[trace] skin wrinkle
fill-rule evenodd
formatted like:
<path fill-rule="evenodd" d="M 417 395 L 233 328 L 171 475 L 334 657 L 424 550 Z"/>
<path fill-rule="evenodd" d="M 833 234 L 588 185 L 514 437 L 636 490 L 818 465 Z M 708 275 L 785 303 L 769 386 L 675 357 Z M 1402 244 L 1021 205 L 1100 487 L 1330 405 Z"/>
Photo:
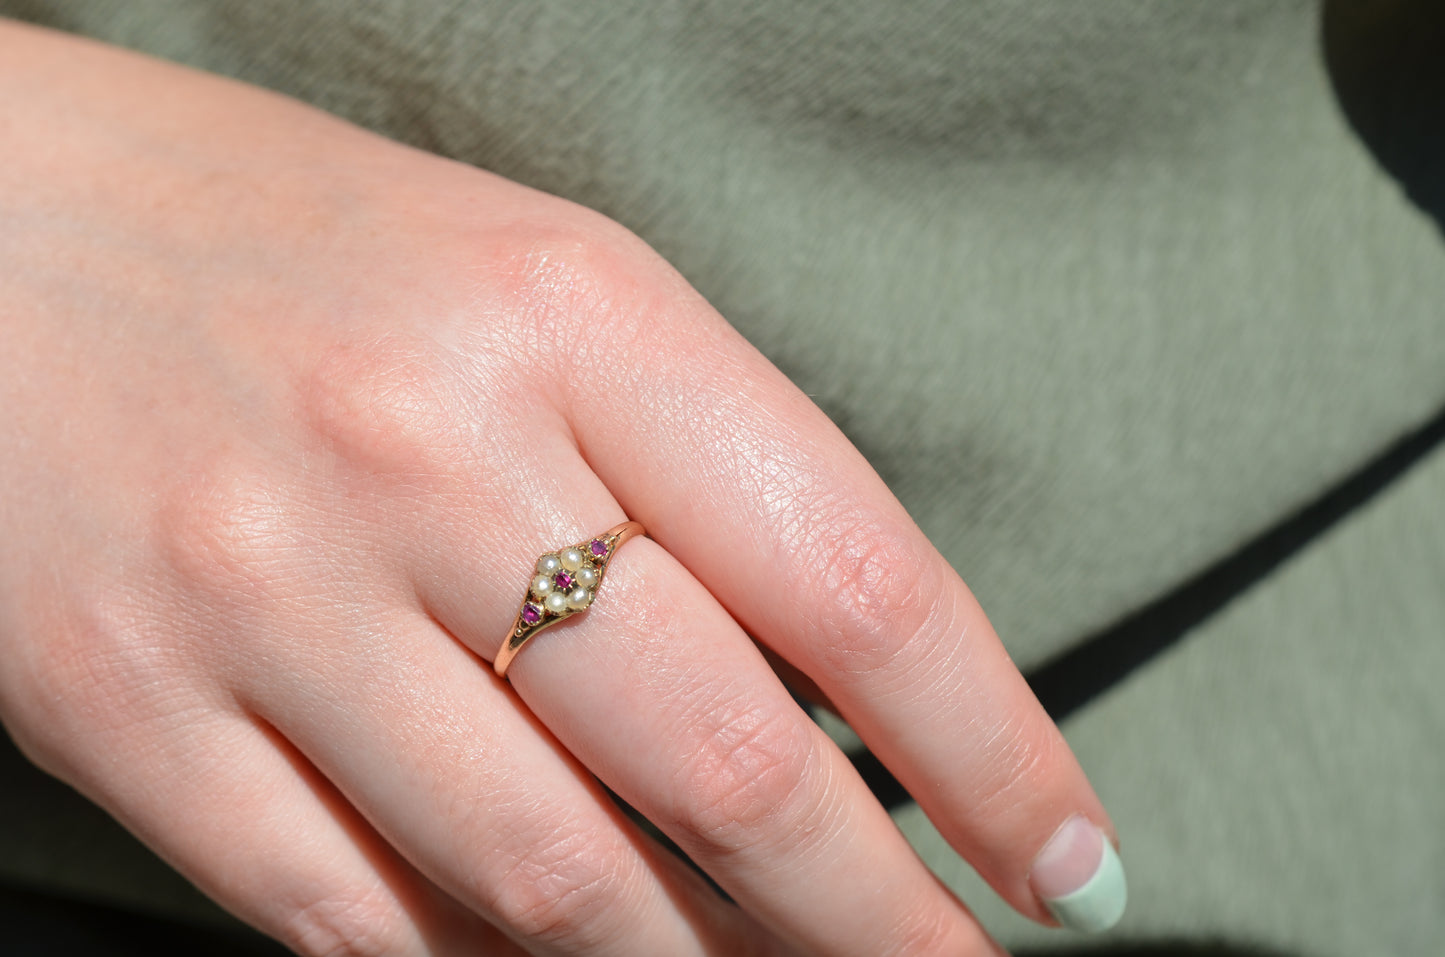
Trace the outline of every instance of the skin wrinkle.
<path fill-rule="evenodd" d="M 507 924 L 545 942 L 564 943 L 582 952 L 615 939 L 622 928 L 607 919 L 612 902 L 632 895 L 642 882 L 637 867 L 625 864 L 619 869 L 617 861 L 637 861 L 630 856 L 599 848 L 596 839 L 575 826 L 532 830 L 533 836 L 541 839 L 528 841 L 506 867 L 492 874 L 478 873 L 476 891 Z"/>
<path fill-rule="evenodd" d="M 793 862 L 794 869 L 800 872 L 824 866 L 821 860 L 827 852 L 837 850 L 819 842 L 843 832 L 843 826 L 848 814 L 843 777 L 848 773 L 841 762 L 820 760 L 814 763 L 818 769 L 809 785 L 818 798 L 814 811 L 801 825 L 791 829 L 792 846 L 785 859 Z"/>
<path fill-rule="evenodd" d="M 101 732 L 121 731 L 132 721 L 148 720 L 159 697 L 155 691 L 165 683 L 159 679 L 175 669 L 174 658 L 166 642 L 159 640 L 149 622 L 132 614 L 123 614 L 124 605 L 111 596 L 122 589 L 101 589 L 94 586 L 84 598 L 72 591 L 62 626 L 72 638 L 83 632 L 86 641 L 51 641 L 40 646 L 35 664 L 27 669 L 29 678 L 23 700 L 42 712 L 43 738 L 58 741 L 75 734 L 88 741 L 85 729 L 93 724 Z M 193 692 L 176 699 L 165 699 L 169 708 L 193 707 L 199 697 Z M 140 717 L 127 716 L 127 707 L 141 705 Z"/>
<path fill-rule="evenodd" d="M 911 547 L 892 542 L 893 553 L 877 554 L 889 540 L 874 530 L 891 528 L 890 521 L 859 516 L 853 503 L 830 503 L 819 490 L 831 487 L 812 471 L 809 449 L 785 449 L 770 436 L 791 431 L 778 418 L 744 414 L 744 400 L 735 387 L 714 389 L 705 407 L 712 413 L 715 431 L 723 440 L 714 446 L 731 460 L 715 474 L 752 478 L 758 482 L 750 497 L 762 505 L 760 520 L 754 528 L 773 531 L 775 539 L 790 543 L 789 553 L 779 556 L 778 566 L 790 571 L 794 586 L 791 590 L 805 606 L 825 608 L 830 598 L 842 594 L 846 604 L 835 613 L 840 622 L 886 618 L 870 607 L 874 596 L 901 586 L 880 585 L 878 575 L 899 573 L 894 569 L 930 567 Z M 848 544 L 867 542 L 862 553 L 847 554 Z M 748 422 L 746 431 L 727 423 Z M 834 627 L 834 634 L 847 633 Z"/>
<path fill-rule="evenodd" d="M 708 419 L 697 427 L 718 439 L 705 445 L 712 452 L 712 467 L 697 476 L 705 492 L 710 487 L 719 501 L 728 501 L 738 494 L 735 485 L 739 480 L 751 482 L 748 498 L 759 505 L 757 520 L 749 526 L 746 533 L 755 537 L 754 546 L 766 546 L 769 537 L 795 542 L 813 529 L 812 517 L 802 503 L 824 485 L 810 467 L 806 449 L 788 447 L 776 441 L 776 435 L 798 431 L 766 405 L 738 391 L 735 380 L 720 379 L 708 384 L 708 401 L 696 404 L 707 410 Z M 788 567 L 789 556 L 779 556 L 781 567 Z"/>
<path fill-rule="evenodd" d="M 715 798 L 703 798 L 707 804 L 717 801 L 747 801 L 746 795 L 729 794 L 736 784 L 757 777 L 757 760 L 766 760 L 768 751 L 753 751 L 750 736 L 765 724 L 779 728 L 788 717 L 764 715 L 748 694 L 742 694 L 727 684 L 718 689 L 719 672 L 713 668 L 703 669 L 690 658 L 679 659 L 664 625 L 679 613 L 674 609 L 648 611 L 656 598 L 640 597 L 636 603 L 620 597 L 634 612 L 629 616 L 638 633 L 656 646 L 656 652 L 636 651 L 650 662 L 650 667 L 636 672 L 638 688 L 654 700 L 680 704 L 681 708 L 659 716 L 659 723 L 686 730 L 690 743 L 683 743 L 675 753 L 696 756 L 672 772 L 672 782 L 666 792 L 677 795 L 695 794 L 699 781 L 713 781 L 733 769 Z M 681 804 L 666 812 L 662 820 L 687 820 L 700 813 L 696 805 Z M 646 581 L 629 580 L 629 592 L 635 587 L 642 597 L 654 592 Z M 736 820 L 738 814 L 719 814 L 720 820 Z M 809 765 L 816 765 L 815 758 L 808 758 Z M 668 695 L 656 694 L 665 687 Z M 815 747 L 809 738 L 808 749 Z"/>
<path fill-rule="evenodd" d="M 973 640 L 967 621 L 961 621 L 957 600 L 949 598 L 946 592 L 936 596 L 930 613 L 918 633 L 931 635 L 932 647 L 927 654 L 911 652 L 920 643 L 912 640 L 902 642 L 899 653 L 892 660 L 893 667 L 869 677 L 868 694 L 872 700 L 885 701 L 895 698 L 910 705 L 910 713 L 926 701 L 933 707 L 930 717 L 942 726 L 959 727 L 965 730 L 971 729 L 971 721 L 958 722 L 957 718 L 988 710 L 980 706 L 979 700 L 988 698 L 988 690 L 980 686 L 974 675 Z"/>
<path fill-rule="evenodd" d="M 400 953 L 403 940 L 411 936 L 400 917 L 394 899 L 381 891 L 371 890 L 365 896 L 343 899 L 324 897 L 291 909 L 281 925 L 279 939 L 304 957 L 342 957 Z"/>
<path fill-rule="evenodd" d="M 192 746 L 200 737 L 195 730 L 210 723 L 205 719 L 213 713 L 213 703 L 200 694 L 170 695 L 164 693 L 172 682 L 151 671 L 127 678 L 124 687 L 107 686 L 100 679 L 125 673 L 123 656 L 85 662 L 90 681 L 76 686 L 87 689 L 88 704 L 82 709 L 67 709 L 37 737 L 41 753 L 59 757 L 59 767 L 65 770 L 68 780 L 86 782 L 86 791 L 114 798 L 127 792 L 114 789 L 107 775 L 96 773 L 113 767 L 120 758 L 114 742 L 125 741 L 132 760 L 155 760 L 159 768 L 173 767 L 179 745 Z M 164 777 L 142 784 L 147 790 L 164 786 Z M 86 736 L 80 748 L 75 745 L 75 733 L 83 728 Z"/>
<path fill-rule="evenodd" d="M 793 573 L 788 594 L 799 603 L 794 615 L 811 614 L 815 622 L 809 661 L 796 662 L 823 680 L 831 679 L 866 693 L 871 699 L 906 681 L 928 657 L 915 652 L 913 638 L 937 634 L 938 603 L 946 593 L 942 587 L 931 588 L 916 578 L 916 570 L 928 567 L 914 552 L 913 544 L 887 531 L 888 526 L 846 505 L 835 515 L 828 515 L 826 501 L 823 510 L 812 512 L 812 520 L 784 560 Z"/>
<path fill-rule="evenodd" d="M 364 637 L 350 652 L 346 668 L 336 666 L 333 655 L 319 653 L 313 657 L 319 680 L 333 693 L 328 704 L 344 706 L 354 697 L 356 687 L 367 687 L 398 716 L 408 716 L 406 721 L 388 722 L 389 731 L 405 751 L 421 757 L 424 763 L 460 768 L 487 769 L 493 757 L 506 749 L 493 731 L 468 725 L 460 716 L 467 713 L 458 703 L 439 696 L 431 688 L 439 676 L 437 657 L 449 658 L 460 671 L 473 668 L 473 661 L 460 659 L 455 647 L 440 643 L 414 648 L 398 648 L 397 636 L 416 634 L 415 623 L 380 619 L 364 628 L 337 628 L 341 633 L 361 632 Z M 370 728 L 369 718 L 357 716 L 359 729 Z M 502 788 L 505 783 L 488 777 L 490 787 Z"/>
<path fill-rule="evenodd" d="M 916 904 L 913 909 L 900 914 L 888 932 L 880 935 L 880 943 L 884 949 L 878 950 L 880 957 L 907 957 L 951 953 L 956 935 L 945 914 L 938 909 Z"/>
<path fill-rule="evenodd" d="M 1025 734 L 1007 722 L 1001 722 L 993 731 L 988 743 L 979 749 L 987 752 L 990 760 L 983 765 L 989 769 L 990 774 L 970 782 L 966 803 L 975 817 L 985 820 L 999 820 L 1031 813 L 1032 791 L 1036 782 L 1042 779 L 1053 758 L 1052 743 L 1046 739 L 1042 744 L 1034 740 L 1038 736 Z M 961 839 L 961 835 L 951 834 L 949 839 Z"/>
<path fill-rule="evenodd" d="M 190 703 L 160 715 L 142 714 L 133 720 L 92 727 L 85 739 L 87 747 L 78 751 L 72 750 L 63 764 L 67 781 L 90 800 L 102 804 L 125 804 L 139 793 L 164 794 L 174 790 L 183 790 L 193 782 L 189 773 L 202 742 L 224 743 L 233 736 L 227 733 L 228 721 L 208 703 Z M 137 781 L 114 775 L 115 766 L 126 760 L 152 760 L 157 773 L 149 779 Z M 165 835 L 122 817 L 127 827 L 153 846 L 163 846 Z M 115 745 L 125 741 L 128 759 Z M 154 704 L 158 696 L 150 694 L 148 703 Z"/>
<path fill-rule="evenodd" d="M 708 861 L 767 852 L 777 855 L 792 843 L 794 829 L 777 827 L 782 821 L 791 823 L 800 816 L 795 806 L 810 783 L 810 774 L 794 773 L 807 764 L 806 753 L 793 749 L 793 742 L 777 743 L 795 732 L 772 730 L 784 726 L 784 719 L 756 720 L 752 715 L 738 717 L 707 740 L 674 779 L 673 788 L 683 798 L 674 798 L 672 815 L 680 830 L 676 840 L 696 854 L 699 850 Z M 780 841 L 774 834 L 788 835 Z M 771 837 L 765 844 L 759 839 Z"/>
<path fill-rule="evenodd" d="M 648 416 L 625 415 L 622 422 L 633 426 L 629 442 L 598 449 L 594 437 L 573 418 L 572 423 L 587 462 L 605 466 L 610 458 L 636 467 L 630 448 L 656 443 L 654 429 L 660 422 L 668 430 L 684 427 L 693 435 L 712 435 L 719 441 L 690 444 L 689 452 L 698 454 L 702 468 L 694 470 L 690 501 L 677 503 L 679 509 L 693 506 L 720 482 L 748 474 L 745 470 L 729 474 L 729 463 L 711 453 L 728 451 L 742 431 L 761 433 L 774 423 L 773 408 L 738 394 L 738 383 L 754 380 L 753 370 L 739 359 L 734 333 L 672 269 L 660 264 L 640 277 L 635 265 L 618 266 L 607 257 L 592 265 L 594 284 L 608 289 L 592 312 L 600 323 L 590 351 L 582 356 L 572 394 L 577 408 L 625 396 L 631 406 L 648 409 Z M 685 335 L 659 343 L 655 338 L 656 328 L 684 323 Z M 618 246 L 623 249 L 643 245 L 624 230 Z M 599 397 L 596 376 L 603 376 L 607 384 Z M 638 363 L 630 356 L 649 355 L 651 362 Z M 618 426 L 610 422 L 607 431 L 615 435 Z M 608 223 L 607 238 L 618 229 Z"/>

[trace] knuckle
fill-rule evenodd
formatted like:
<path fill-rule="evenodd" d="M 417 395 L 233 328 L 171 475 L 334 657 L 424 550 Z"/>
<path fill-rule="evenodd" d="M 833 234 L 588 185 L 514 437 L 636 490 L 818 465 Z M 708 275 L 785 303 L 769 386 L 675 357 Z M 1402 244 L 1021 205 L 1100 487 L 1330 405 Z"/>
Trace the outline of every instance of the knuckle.
<path fill-rule="evenodd" d="M 448 384 L 452 377 L 444 359 L 431 347 L 390 334 L 362 342 L 337 344 L 321 352 L 298 379 L 300 418 L 311 435 L 338 458 L 370 473 L 401 475 L 413 480 L 452 475 L 471 460 L 469 437 L 464 426 L 468 418 Z"/>
<path fill-rule="evenodd" d="M 697 735 L 691 756 L 678 773 L 672 792 L 677 795 L 674 816 L 686 840 L 714 855 L 724 855 L 761 844 L 774 844 L 791 839 L 804 831 L 797 826 L 809 812 L 808 800 L 819 760 L 818 743 L 803 724 L 784 713 L 770 713 L 753 707 L 734 714 Z"/>
<path fill-rule="evenodd" d="M 661 261 L 635 235 L 597 213 L 570 210 L 563 221 L 515 226 L 508 231 L 494 273 L 500 303 L 517 322 L 515 328 L 525 340 L 519 344 L 534 360 L 546 363 L 554 375 L 565 378 L 571 368 L 596 368 L 618 343 L 639 343 L 651 329 L 646 317 L 659 313 L 656 297 L 673 287 L 656 265 Z"/>
<path fill-rule="evenodd" d="M 820 538 L 802 567 L 820 570 L 812 576 L 823 592 L 816 596 L 817 619 L 828 639 L 818 644 L 823 666 L 837 675 L 878 674 L 890 668 L 936 620 L 947 585 L 934 564 L 927 560 L 914 536 L 888 522 L 863 520 L 830 524 L 836 530 L 825 543 Z"/>
<path fill-rule="evenodd" d="M 261 597 L 273 594 L 279 583 L 289 579 L 284 566 L 295 547 L 297 532 L 295 509 L 276 483 L 252 463 L 231 454 L 223 454 L 202 465 L 179 486 L 157 513 L 157 540 L 165 561 L 188 586 L 229 597 L 238 592 Z"/>
<path fill-rule="evenodd" d="M 606 293 L 633 272 L 632 258 L 625 250 L 627 231 L 599 215 L 581 210 L 557 220 L 512 225 L 500 235 L 501 248 L 496 271 L 499 291 L 508 303 L 522 313 L 549 314 L 564 322 L 568 317 L 555 314 L 566 306 L 594 306 L 608 302 L 612 297 Z"/>
<path fill-rule="evenodd" d="M 407 935 L 407 922 L 400 908 L 388 894 L 378 889 L 316 899 L 292 911 L 285 919 L 278 936 L 286 945 L 305 957 L 381 957 L 402 952 Z"/>
<path fill-rule="evenodd" d="M 623 849 L 610 848 L 571 825 L 548 830 L 546 839 L 521 845 L 514 860 L 499 872 L 478 879 L 479 895 L 498 922 L 526 940 L 587 953 L 615 941 L 627 885 L 636 876 Z"/>

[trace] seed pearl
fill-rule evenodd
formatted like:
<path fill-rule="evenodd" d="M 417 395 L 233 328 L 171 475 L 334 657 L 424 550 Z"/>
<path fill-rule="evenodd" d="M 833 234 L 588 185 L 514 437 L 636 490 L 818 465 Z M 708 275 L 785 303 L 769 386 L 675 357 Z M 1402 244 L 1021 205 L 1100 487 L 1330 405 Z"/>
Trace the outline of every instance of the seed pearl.
<path fill-rule="evenodd" d="M 543 575 L 552 576 L 562 569 L 562 563 L 556 554 L 547 554 L 538 559 L 536 570 L 539 575 Z"/>
<path fill-rule="evenodd" d="M 588 588 L 595 587 L 599 579 L 598 573 L 594 566 L 589 564 L 585 564 L 578 569 L 575 576 L 575 580 L 578 585 Z"/>
<path fill-rule="evenodd" d="M 559 591 L 554 591 L 546 596 L 543 603 L 547 611 L 556 614 L 561 614 L 567 612 L 569 605 L 569 596 Z"/>
<path fill-rule="evenodd" d="M 573 610 L 580 610 L 586 608 L 590 603 L 592 599 L 592 594 L 588 589 L 581 587 L 573 589 L 566 597 L 568 607 Z"/>
<path fill-rule="evenodd" d="M 586 559 L 581 550 L 575 547 L 570 547 L 563 550 L 559 553 L 560 560 L 562 567 L 569 571 L 577 571 Z"/>
<path fill-rule="evenodd" d="M 530 590 L 532 595 L 540 599 L 544 598 L 553 591 L 553 581 L 548 575 L 538 575 L 532 582 Z"/>

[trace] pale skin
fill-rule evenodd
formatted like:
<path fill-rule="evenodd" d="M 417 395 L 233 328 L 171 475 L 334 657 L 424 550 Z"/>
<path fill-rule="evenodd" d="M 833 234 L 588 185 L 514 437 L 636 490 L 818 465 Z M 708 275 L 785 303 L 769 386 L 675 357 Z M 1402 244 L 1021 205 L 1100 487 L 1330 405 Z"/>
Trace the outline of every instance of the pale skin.
<path fill-rule="evenodd" d="M 760 644 L 812 680 L 907 788 L 955 848 L 1023 915 L 1050 922 L 1027 877 L 1035 854 L 1071 814 L 1113 828 L 1072 754 L 1011 663 L 975 599 L 859 454 L 818 409 L 641 241 L 598 214 L 472 168 L 401 146 L 274 94 L 72 38 L 0 22 L 0 506 L 0 717 L 25 754 L 99 803 L 223 906 L 303 954 L 992 954 L 998 947 L 924 866 L 846 760 L 790 698 Z M 499 680 L 490 668 L 540 555 L 631 518 L 649 530 L 619 551 L 594 607 L 534 639 Z M 614 808 L 594 776 L 655 822 L 736 900 L 726 904 Z"/>

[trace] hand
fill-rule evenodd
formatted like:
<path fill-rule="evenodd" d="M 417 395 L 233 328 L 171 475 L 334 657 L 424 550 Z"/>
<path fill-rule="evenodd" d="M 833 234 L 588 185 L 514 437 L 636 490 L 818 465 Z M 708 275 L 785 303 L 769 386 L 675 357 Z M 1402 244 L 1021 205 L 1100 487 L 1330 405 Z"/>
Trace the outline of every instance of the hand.
<path fill-rule="evenodd" d="M 97 801 L 222 905 L 304 954 L 599 953 L 984 954 L 996 947 L 916 857 L 843 756 L 791 700 L 752 637 L 812 679 L 904 784 L 951 842 L 1021 913 L 1047 921 L 1034 855 L 1071 816 L 1111 826 L 1066 745 L 1019 677 L 969 592 L 830 421 L 637 238 L 585 209 L 376 137 L 283 98 L 74 39 L 0 24 L 0 326 L 0 535 L 0 715 L 26 754 Z M 630 518 L 650 532 L 618 552 L 594 609 L 535 638 L 501 681 L 488 665 L 508 631 L 537 556 Z M 730 906 L 618 812 L 593 775 L 649 818 L 739 903 Z"/>

